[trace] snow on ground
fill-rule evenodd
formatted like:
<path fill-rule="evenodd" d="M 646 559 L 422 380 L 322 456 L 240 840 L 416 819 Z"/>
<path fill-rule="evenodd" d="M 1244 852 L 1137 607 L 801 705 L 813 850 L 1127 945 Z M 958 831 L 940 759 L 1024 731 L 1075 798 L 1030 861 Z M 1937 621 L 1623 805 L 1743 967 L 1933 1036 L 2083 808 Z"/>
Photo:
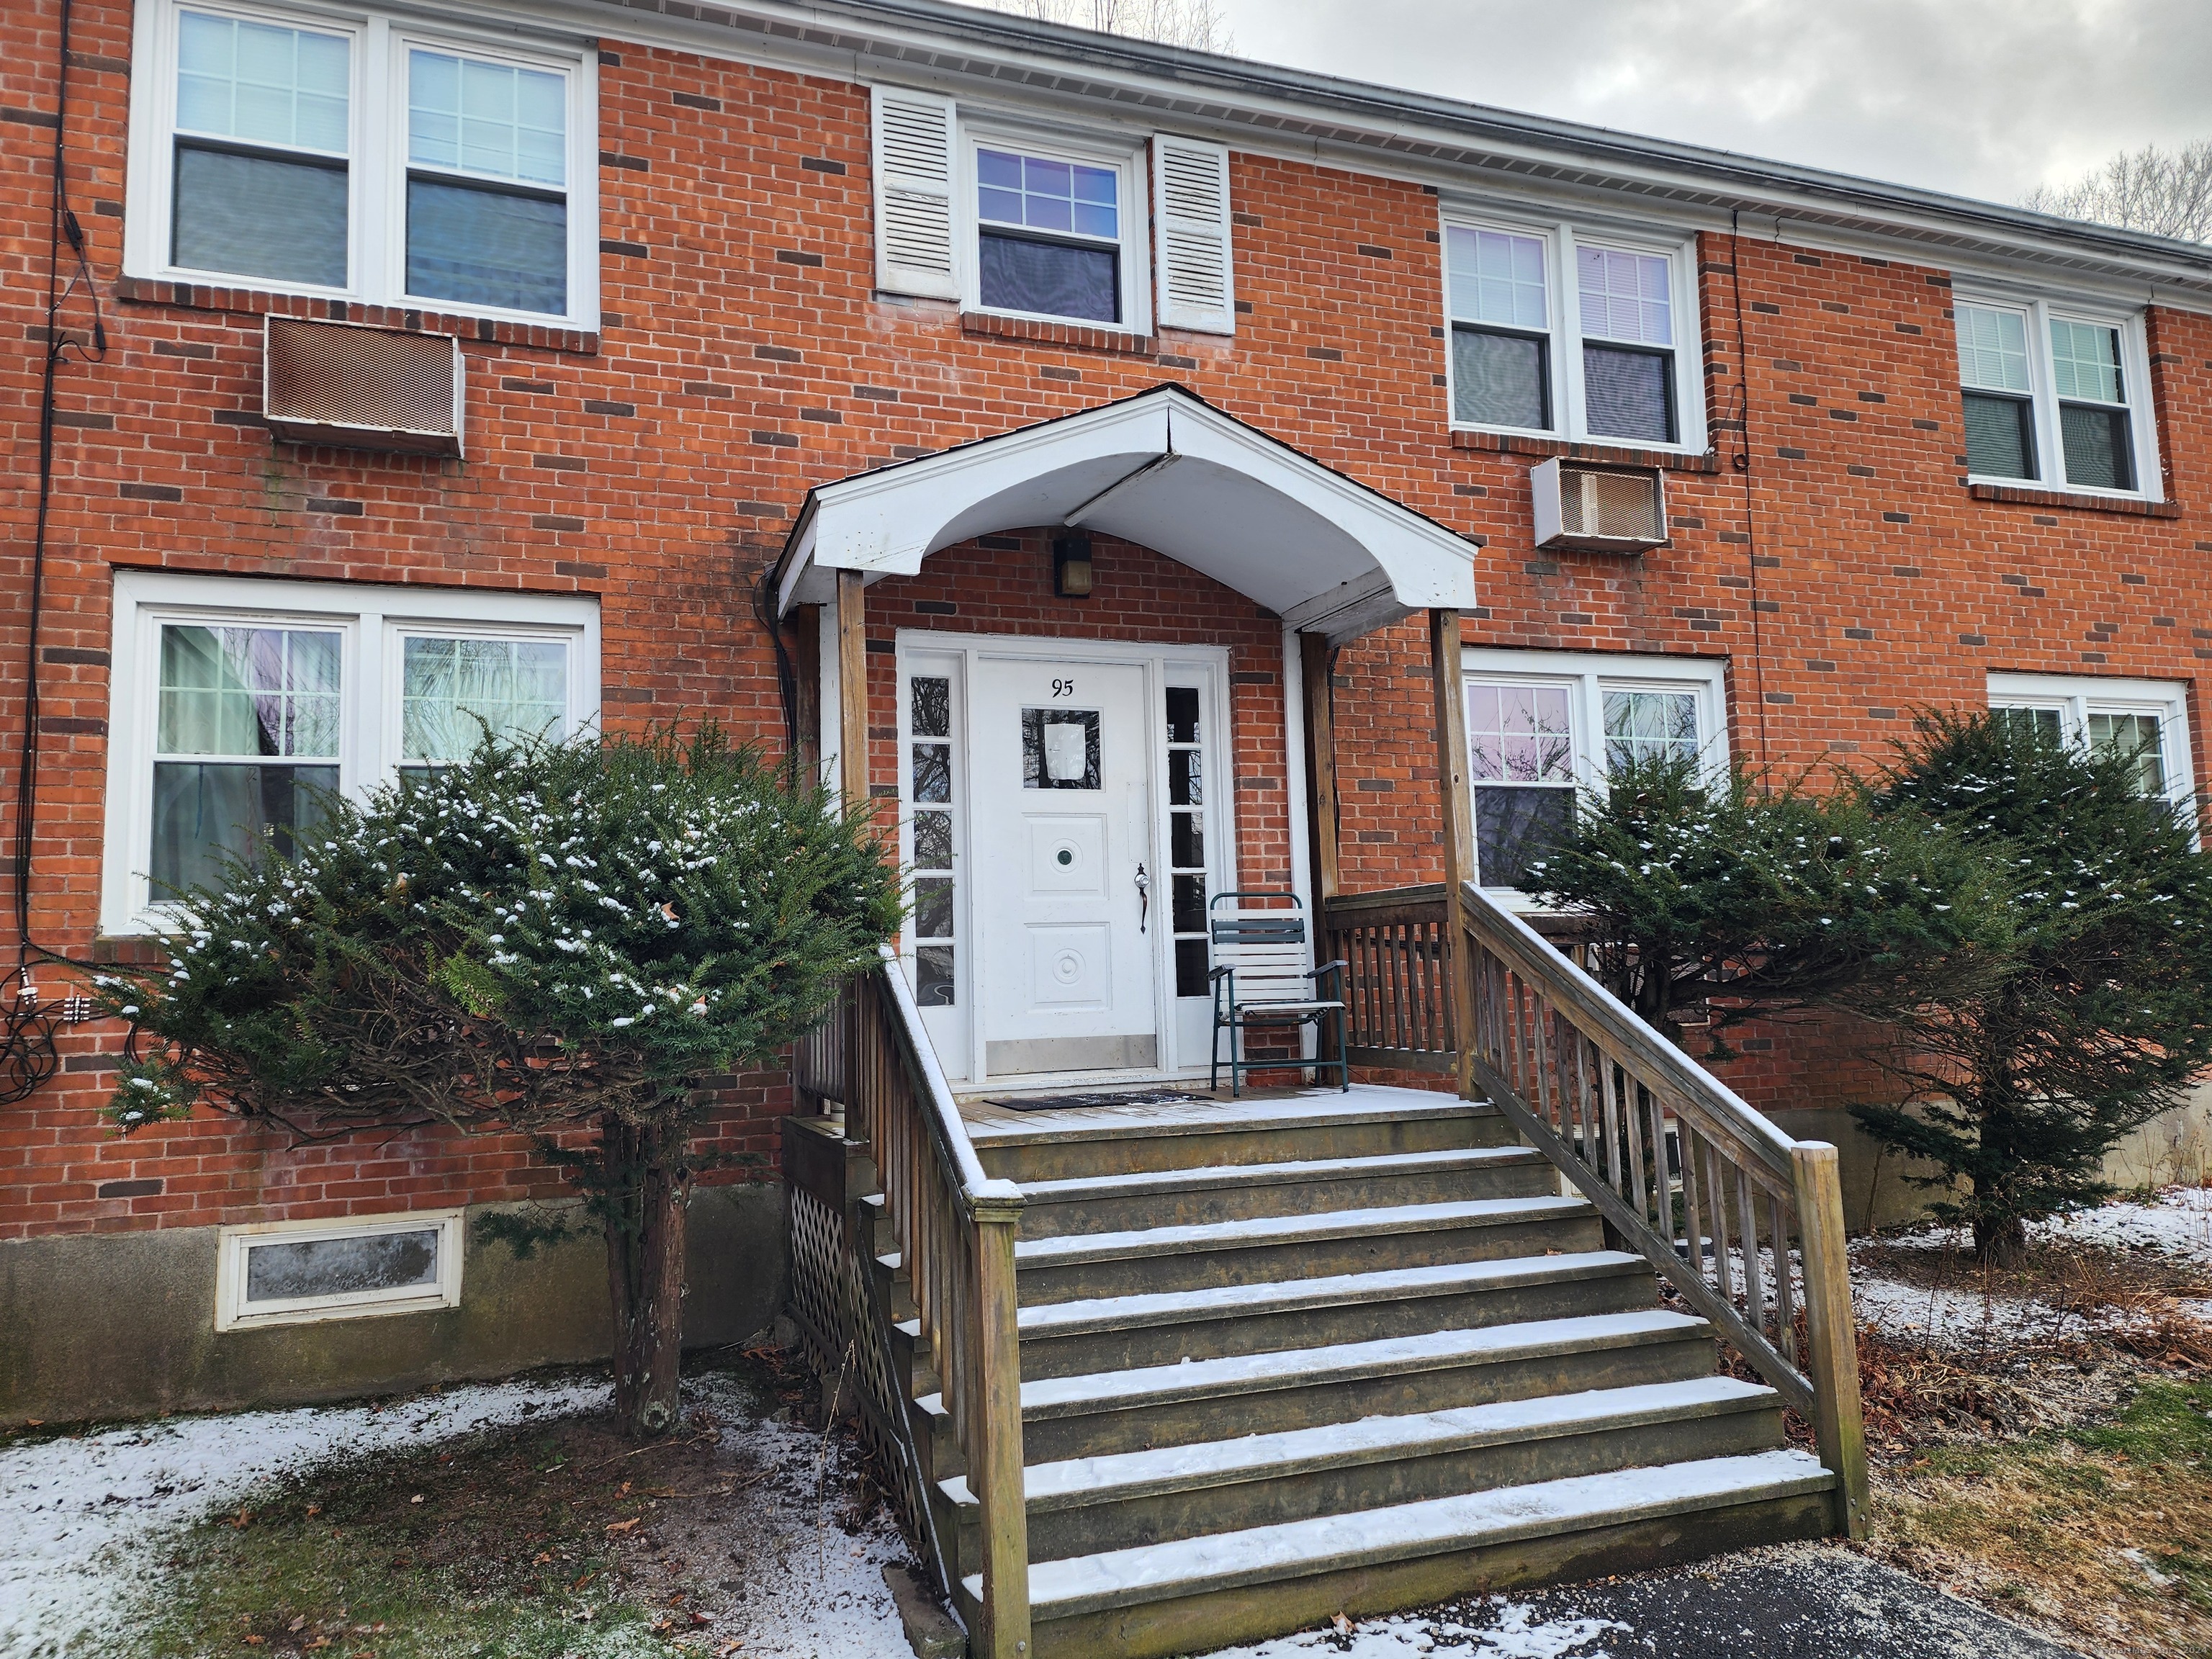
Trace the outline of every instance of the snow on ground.
<path fill-rule="evenodd" d="M 708 1407 L 723 1433 L 717 1456 L 776 1468 L 777 1476 L 750 1489 L 744 1500 L 718 1522 L 718 1543 L 744 1554 L 748 1595 L 742 1609 L 726 1611 L 703 1635 L 709 1652 L 730 1639 L 742 1640 L 744 1659 L 911 1659 L 912 1652 L 882 1571 L 886 1565 L 911 1563 L 912 1557 L 887 1510 L 879 1507 L 858 1535 L 848 1535 L 823 1515 L 816 1469 L 824 1449 L 822 1433 L 795 1425 L 780 1413 L 754 1420 L 755 1406 L 742 1384 L 725 1374 L 709 1373 L 685 1383 L 686 1405 Z M 830 1486 L 836 1488 L 849 1443 L 831 1439 Z"/>
<path fill-rule="evenodd" d="M 2100 1310 L 2062 1308 L 2039 1297 L 1985 1294 L 1964 1273 L 1957 1288 L 1912 1285 L 1878 1275 L 1862 1261 L 1854 1265 L 1853 1290 L 1856 1310 L 1862 1322 L 1888 1332 L 1946 1346 L 1978 1349 L 2051 1343 L 2093 1333 Z M 2212 1188 L 2175 1188 L 2147 1202 L 2118 1201 L 2029 1225 L 2032 1238 L 2046 1242 L 2089 1243 L 2122 1249 L 2148 1249 L 2212 1267 Z M 1899 1237 L 1861 1242 L 1862 1245 L 1902 1249 L 1966 1250 L 1969 1243 L 1965 1230 L 1933 1228 Z M 2212 1303 L 2182 1301 L 2176 1305 L 2212 1322 Z"/>
<path fill-rule="evenodd" d="M 2212 1265 L 2212 1187 L 2169 1188 L 2148 1204 L 2122 1200 L 2056 1219 L 2044 1228 L 2051 1237 L 2109 1244 L 2124 1248 L 2148 1247 Z"/>
<path fill-rule="evenodd" d="M 605 1383 L 523 1382 L 455 1389 L 380 1404 L 172 1418 L 84 1436 L 0 1448 L 0 1655 L 13 1659 L 62 1652 L 71 1641 L 114 1629 L 143 1572 L 143 1541 L 236 1500 L 256 1486 L 333 1457 L 420 1446 L 541 1415 L 553 1417 L 602 1406 L 610 1392 Z"/>
<path fill-rule="evenodd" d="M 1449 1659 L 1611 1659 L 1607 1647 L 1593 1646 L 1609 1632 L 1630 1633 L 1630 1626 L 1606 1619 L 1576 1617 L 1553 1620 L 1539 1620 L 1531 1607 L 1500 1598 L 1487 1604 L 1496 1620 L 1475 1627 L 1453 1620 L 1396 1616 L 1340 1625 L 1215 1653 L 1207 1659 L 1415 1659 L 1416 1656 L 1441 1655 Z"/>

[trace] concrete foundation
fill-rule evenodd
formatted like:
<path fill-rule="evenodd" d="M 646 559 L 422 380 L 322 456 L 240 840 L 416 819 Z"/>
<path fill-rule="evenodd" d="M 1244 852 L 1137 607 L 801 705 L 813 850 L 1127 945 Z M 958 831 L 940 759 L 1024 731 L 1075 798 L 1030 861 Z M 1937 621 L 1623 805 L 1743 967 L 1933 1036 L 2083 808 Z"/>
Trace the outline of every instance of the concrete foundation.
<path fill-rule="evenodd" d="M 1923 1167 L 1876 1143 L 1842 1109 L 1809 1109 L 1774 1114 L 1777 1122 L 1794 1138 L 1831 1141 L 1838 1146 L 1847 1226 L 1855 1233 L 1905 1224 L 1923 1215 L 1934 1194 L 1906 1179 Z M 2212 1178 L 2212 1082 L 2199 1086 L 2188 1104 L 2157 1117 L 2126 1136 L 2106 1159 L 2106 1179 L 2125 1191 L 2203 1182 Z"/>
<path fill-rule="evenodd" d="M 47 1237 L 0 1243 L 0 1422 L 72 1420 L 182 1410 L 310 1403 L 404 1389 L 437 1381 L 497 1376 L 544 1364 L 603 1360 L 611 1346 L 604 1249 L 594 1230 L 518 1261 L 506 1244 L 478 1243 L 473 1224 L 482 1207 L 470 1212 L 460 1305 L 453 1309 L 218 1333 L 214 1329 L 217 1231 L 214 1227 Z M 704 1347 L 739 1340 L 770 1322 L 785 1301 L 787 1278 L 783 1186 L 771 1182 L 698 1188 L 690 1213 L 686 1345 Z"/>

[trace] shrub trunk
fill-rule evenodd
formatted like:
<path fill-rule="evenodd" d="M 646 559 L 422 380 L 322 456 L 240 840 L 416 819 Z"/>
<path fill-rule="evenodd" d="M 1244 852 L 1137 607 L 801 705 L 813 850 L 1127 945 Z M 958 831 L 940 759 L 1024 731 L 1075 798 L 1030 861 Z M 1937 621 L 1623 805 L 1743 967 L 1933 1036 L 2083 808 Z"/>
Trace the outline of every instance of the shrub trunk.
<path fill-rule="evenodd" d="M 615 1411 L 634 1438 L 648 1439 L 671 1431 L 680 1419 L 679 1383 L 690 1171 L 684 1163 L 685 1132 L 660 1123 L 631 1124 L 611 1115 L 602 1120 L 602 1145 L 607 1184 L 605 1227 L 612 1314 Z"/>

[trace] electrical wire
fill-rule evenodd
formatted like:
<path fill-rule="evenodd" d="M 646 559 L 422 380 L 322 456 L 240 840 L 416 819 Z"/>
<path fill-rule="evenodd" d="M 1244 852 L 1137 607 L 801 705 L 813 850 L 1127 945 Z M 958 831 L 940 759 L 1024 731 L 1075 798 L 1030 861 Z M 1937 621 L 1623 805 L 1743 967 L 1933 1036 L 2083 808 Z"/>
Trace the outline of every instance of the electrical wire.
<path fill-rule="evenodd" d="M 1746 322 L 1741 293 L 1738 240 L 1740 210 L 1730 210 L 1730 275 L 1737 353 L 1735 385 L 1732 400 L 1736 444 L 1729 465 L 1742 481 L 1750 601 L 1753 686 L 1761 765 L 1771 765 L 1771 758 L 1768 738 L 1759 587 L 1757 520 L 1750 446 L 1750 406 Z"/>
<path fill-rule="evenodd" d="M 33 957 L 75 969 L 88 966 L 35 943 L 31 930 L 30 888 L 34 854 L 40 710 L 39 656 L 45 575 L 53 491 L 58 377 L 66 359 L 94 363 L 105 359 L 107 342 L 84 231 L 68 200 L 65 146 L 73 0 L 61 0 L 49 231 L 44 350 L 37 458 L 38 480 L 25 651 L 24 727 L 17 768 L 12 842 L 13 899 L 17 941 L 15 965 L 0 981 L 0 1105 L 26 1099 L 55 1073 L 59 1063 L 54 1036 L 58 1025 L 51 1000 L 40 998 L 33 976 Z M 91 306 L 89 343 L 62 327 L 62 314 L 81 291 Z M 64 281 L 64 243 L 74 269 Z"/>

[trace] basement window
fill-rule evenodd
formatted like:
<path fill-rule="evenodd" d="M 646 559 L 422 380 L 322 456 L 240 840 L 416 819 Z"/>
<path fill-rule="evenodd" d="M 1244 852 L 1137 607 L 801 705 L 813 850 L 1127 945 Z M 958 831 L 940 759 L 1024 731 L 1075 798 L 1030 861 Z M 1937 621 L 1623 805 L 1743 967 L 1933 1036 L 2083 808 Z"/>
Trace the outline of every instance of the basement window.
<path fill-rule="evenodd" d="M 2151 495 L 2156 473 L 2154 431 L 2147 398 L 2148 362 L 2137 318 L 2077 313 L 2044 301 L 1960 300 L 1954 307 L 1969 481 L 2040 484 L 2074 491 L 2126 495 Z"/>
<path fill-rule="evenodd" d="M 461 1293 L 462 1211 L 449 1210 L 409 1214 L 228 1227 L 219 1231 L 216 1327 L 220 1332 L 282 1324 L 427 1311 L 459 1306 Z"/>
<path fill-rule="evenodd" d="M 142 8 L 132 88 L 134 147 L 160 150 L 131 157 L 125 269 L 132 276 L 358 300 L 368 304 L 597 325 L 596 57 L 587 52 L 453 36 L 393 18 L 223 4 L 218 0 L 158 0 Z"/>
<path fill-rule="evenodd" d="M 1450 415 L 1456 427 L 1650 447 L 1682 447 L 1704 422 L 1699 378 L 1686 368 L 1682 342 L 1696 339 L 1697 301 L 1689 275 L 1695 262 L 1685 244 L 1578 232 L 1574 226 L 1455 218 L 1448 214 L 1444 226 Z"/>

